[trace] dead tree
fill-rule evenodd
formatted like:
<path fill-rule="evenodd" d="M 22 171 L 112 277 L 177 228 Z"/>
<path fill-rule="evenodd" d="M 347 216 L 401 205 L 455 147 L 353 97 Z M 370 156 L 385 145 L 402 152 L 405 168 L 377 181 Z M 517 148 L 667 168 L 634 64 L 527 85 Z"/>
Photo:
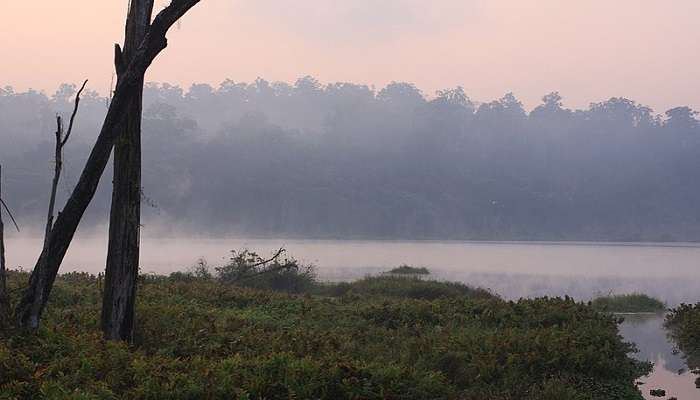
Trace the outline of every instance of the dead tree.
<path fill-rule="evenodd" d="M 15 220 L 6 204 L 2 198 L 2 165 L 0 165 L 0 330 L 7 328 L 11 325 L 10 320 L 10 300 L 6 282 L 7 274 L 5 253 L 4 236 L 3 209 L 5 210 L 19 232 L 19 228 Z"/>
<path fill-rule="evenodd" d="M 123 132 L 123 126 L 129 106 L 139 91 L 146 71 L 158 54 L 167 47 L 166 33 L 184 14 L 201 1 L 199 0 L 174 0 L 157 15 L 149 26 L 143 40 L 127 64 L 119 45 L 115 45 L 115 62 L 119 76 L 103 125 L 80 177 L 62 212 L 57 216 L 46 247 L 42 252 L 30 277 L 29 286 L 24 292 L 15 312 L 18 326 L 25 329 L 35 330 L 39 326 L 39 321 L 61 264 L 84 213 L 94 196 L 116 140 Z"/>
<path fill-rule="evenodd" d="M 0 330 L 7 328 L 10 324 L 10 302 L 6 284 L 6 265 L 4 239 L 4 227 L 2 215 L 3 211 L 1 206 L 0 208 Z M 2 167 L 0 164 L 0 201 L 2 197 Z"/>
<path fill-rule="evenodd" d="M 88 81 L 86 79 L 83 84 L 76 94 L 73 110 L 69 122 L 68 130 L 64 133 L 64 127 L 62 118 L 59 114 L 56 117 L 57 128 L 55 134 L 54 174 L 51 188 L 45 232 L 43 249 L 46 249 L 50 233 L 53 227 L 55 208 L 55 204 L 58 186 L 62 172 L 63 164 L 63 150 L 71 135 L 78 110 L 80 101 L 80 97 Z"/>
<path fill-rule="evenodd" d="M 105 287 L 102 306 L 101 325 L 105 339 L 131 341 L 134 323 L 134 310 L 139 263 L 140 241 L 141 170 L 141 133 L 143 76 L 133 91 L 133 96 L 126 112 L 126 119 L 123 125 L 124 131 L 114 145 L 114 167 L 112 199 L 110 217 L 108 248 L 105 275 Z M 135 51 L 143 40 L 151 20 L 154 0 L 131 0 L 126 23 L 124 48 L 121 63 L 128 64 L 132 60 Z M 118 81 L 124 72 L 117 69 Z"/>

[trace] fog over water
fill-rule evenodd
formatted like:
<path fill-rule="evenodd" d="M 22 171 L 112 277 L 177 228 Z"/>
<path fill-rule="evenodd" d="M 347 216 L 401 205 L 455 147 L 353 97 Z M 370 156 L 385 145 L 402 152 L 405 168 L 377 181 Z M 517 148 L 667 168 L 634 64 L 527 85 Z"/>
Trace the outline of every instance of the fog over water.
<path fill-rule="evenodd" d="M 284 246 L 288 251 L 288 255 L 317 266 L 319 279 L 332 281 L 357 279 L 367 275 L 380 273 L 401 264 L 429 267 L 435 278 L 458 281 L 487 288 L 506 298 L 513 299 L 535 296 L 570 296 L 584 301 L 600 294 L 641 292 L 658 297 L 670 305 L 700 301 L 700 247 L 692 244 L 627 244 L 504 242 L 315 240 L 223 238 L 219 239 L 190 237 L 168 238 L 145 237 L 142 242 L 141 268 L 143 273 L 167 274 L 187 269 L 203 257 L 213 268 L 226 262 L 230 251 L 247 248 L 266 255 Z M 63 272 L 74 271 L 103 272 L 107 238 L 94 235 L 79 235 L 74 242 L 62 267 Z M 41 246 L 40 239 L 10 237 L 8 244 L 8 262 L 11 267 L 32 268 Z"/>

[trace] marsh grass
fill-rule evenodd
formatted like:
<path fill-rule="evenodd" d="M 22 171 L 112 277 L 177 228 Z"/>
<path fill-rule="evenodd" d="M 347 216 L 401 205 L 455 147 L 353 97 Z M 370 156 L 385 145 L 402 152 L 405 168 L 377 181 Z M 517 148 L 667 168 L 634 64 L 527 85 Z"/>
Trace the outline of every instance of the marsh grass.
<path fill-rule="evenodd" d="M 12 335 L 0 341 L 0 399 L 374 399 L 555 400 L 642 399 L 633 382 L 650 371 L 650 365 L 628 357 L 634 348 L 618 336 L 617 319 L 569 298 L 547 298 L 505 301 L 485 291 L 459 284 L 384 276 L 324 287 L 335 294 L 277 292 L 227 284 L 206 276 L 184 279 L 150 275 L 140 277 L 135 338 L 131 345 L 103 341 L 99 329 L 100 279 L 86 274 L 59 276 L 37 336 Z M 27 273 L 10 273 L 11 288 L 27 282 Z"/>

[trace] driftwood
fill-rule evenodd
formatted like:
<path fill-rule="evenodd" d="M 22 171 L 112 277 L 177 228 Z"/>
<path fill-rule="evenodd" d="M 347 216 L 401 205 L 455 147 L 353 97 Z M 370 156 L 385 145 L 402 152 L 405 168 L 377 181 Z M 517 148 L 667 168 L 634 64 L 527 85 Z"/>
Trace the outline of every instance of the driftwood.
<path fill-rule="evenodd" d="M 141 170 L 141 133 L 143 77 L 133 90 L 133 96 L 126 112 L 126 119 L 123 125 L 124 131 L 114 145 L 114 167 L 112 199 L 110 215 L 109 236 L 101 319 L 101 325 L 105 339 L 130 341 L 133 335 L 134 321 L 134 309 L 139 263 L 140 242 Z M 133 54 L 143 40 L 151 20 L 154 0 L 131 0 L 129 12 L 126 23 L 123 58 L 115 61 L 117 65 L 129 63 L 133 58 Z M 122 78 L 123 71 L 117 68 L 118 80 Z"/>
<path fill-rule="evenodd" d="M 30 277 L 29 286 L 25 291 L 15 311 L 17 323 L 20 328 L 34 330 L 38 327 L 40 319 L 59 269 L 84 213 L 93 198 L 115 142 L 123 131 L 123 126 L 129 106 L 137 93 L 146 71 L 158 54 L 167 47 L 166 33 L 184 14 L 201 1 L 199 0 L 173 0 L 153 20 L 143 40 L 130 59 L 126 60 L 119 45 L 115 45 L 115 61 L 119 78 L 101 130 L 80 177 L 62 212 L 58 214 L 50 234 L 46 247 L 42 252 Z"/>

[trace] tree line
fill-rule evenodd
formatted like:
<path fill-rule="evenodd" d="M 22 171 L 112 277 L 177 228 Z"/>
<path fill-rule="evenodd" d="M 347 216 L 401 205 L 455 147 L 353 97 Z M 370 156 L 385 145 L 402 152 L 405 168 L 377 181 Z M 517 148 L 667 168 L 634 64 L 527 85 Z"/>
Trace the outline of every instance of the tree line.
<path fill-rule="evenodd" d="M 322 84 L 309 76 L 290 84 L 259 79 L 252 83 L 223 82 L 218 88 L 197 84 L 186 90 L 174 85 L 148 83 L 144 90 L 143 152 L 148 162 L 144 168 L 142 196 L 145 228 L 167 225 L 187 232 L 305 237 L 439 239 L 665 241 L 700 241 L 700 187 L 700 127 L 694 109 L 680 106 L 659 114 L 635 101 L 618 97 L 592 104 L 586 109 L 568 109 L 558 93 L 547 94 L 539 105 L 528 112 L 512 93 L 483 104 L 471 100 L 462 87 L 440 91 L 430 97 L 409 83 L 392 83 L 381 89 L 350 83 Z M 53 110 L 66 108 L 75 87 L 65 84 L 53 96 L 31 91 L 16 93 L 7 87 L 0 94 L 0 119 L 10 134 L 1 137 L 0 151 L 8 166 L 7 197 L 16 205 L 18 214 L 31 219 L 45 195 L 40 175 L 46 162 L 48 137 L 41 136 Z M 89 127 L 104 113 L 104 99 L 94 92 L 85 94 L 82 130 L 67 158 L 78 167 L 93 136 Z M 106 184 L 88 214 L 91 225 L 106 220 L 109 195 Z"/>

